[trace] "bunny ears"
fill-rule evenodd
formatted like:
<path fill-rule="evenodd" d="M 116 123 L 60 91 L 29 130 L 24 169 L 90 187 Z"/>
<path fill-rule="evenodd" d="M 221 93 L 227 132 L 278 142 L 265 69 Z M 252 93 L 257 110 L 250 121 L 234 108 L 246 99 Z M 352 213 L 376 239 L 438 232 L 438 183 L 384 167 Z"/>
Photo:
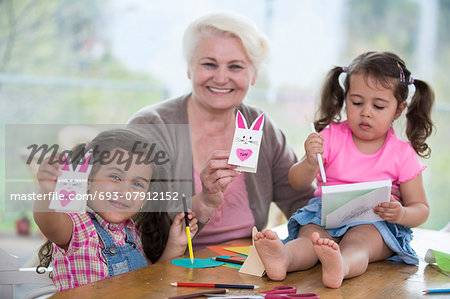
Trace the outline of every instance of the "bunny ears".
<path fill-rule="evenodd" d="M 63 168 L 61 169 L 62 171 L 77 172 L 84 173 L 88 172 L 90 159 L 91 157 L 91 153 L 89 150 L 82 159 L 81 161 L 83 162 L 81 166 L 78 165 L 71 170 L 68 163 L 68 159 L 65 153 L 62 160 L 63 162 Z"/>
<path fill-rule="evenodd" d="M 264 113 L 257 117 L 257 118 L 252 124 L 250 128 L 250 130 L 252 130 L 261 131 L 264 123 Z M 246 120 L 240 111 L 237 112 L 236 121 L 236 127 L 239 128 L 244 129 L 248 129 Z"/>

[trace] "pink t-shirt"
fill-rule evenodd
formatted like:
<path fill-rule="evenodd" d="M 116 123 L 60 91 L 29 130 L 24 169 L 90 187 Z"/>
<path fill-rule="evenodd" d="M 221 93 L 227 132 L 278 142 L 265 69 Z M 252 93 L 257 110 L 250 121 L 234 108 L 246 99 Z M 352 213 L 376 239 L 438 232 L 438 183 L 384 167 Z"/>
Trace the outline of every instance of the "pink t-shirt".
<path fill-rule="evenodd" d="M 415 177 L 427 167 L 421 164 L 416 153 L 410 143 L 404 141 L 397 138 L 393 129 L 391 128 L 388 133 L 384 144 L 380 150 L 372 154 L 364 154 L 360 152 L 354 143 L 351 130 L 346 120 L 338 124 L 332 124 L 319 133 L 324 137 L 324 150 L 323 157 L 325 161 L 324 167 L 328 185 L 347 184 L 373 181 L 386 180 L 390 179 L 393 182 L 403 183 Z M 321 196 L 321 188 L 323 184 L 322 178 L 319 173 L 317 176 L 317 188 L 314 196 Z"/>
<path fill-rule="evenodd" d="M 62 249 L 58 246 L 54 245 L 52 258 L 53 264 L 53 276 L 52 280 L 56 287 L 57 291 L 65 290 L 109 277 L 109 273 L 107 264 L 101 252 L 104 246 L 99 237 L 96 229 L 88 213 L 66 213 L 72 219 L 73 225 L 73 230 L 72 237 L 67 250 Z M 91 210 L 95 216 L 101 227 L 110 234 L 117 246 L 125 245 L 126 235 L 125 227 L 129 230 L 139 250 L 145 256 L 140 238 L 137 230 L 132 220 L 129 219 L 119 224 L 113 224 L 108 222 L 102 218 L 96 213 Z"/>
<path fill-rule="evenodd" d="M 198 250 L 207 246 L 216 244 L 234 239 L 245 238 L 251 236 L 252 229 L 255 224 L 254 217 L 249 205 L 248 196 L 245 180 L 245 174 L 241 173 L 226 187 L 222 204 L 218 207 L 210 217 L 210 221 L 200 232 L 195 238 L 193 242 L 194 249 Z M 201 182 L 198 170 L 194 167 L 195 194 L 201 192 L 202 188 Z"/>

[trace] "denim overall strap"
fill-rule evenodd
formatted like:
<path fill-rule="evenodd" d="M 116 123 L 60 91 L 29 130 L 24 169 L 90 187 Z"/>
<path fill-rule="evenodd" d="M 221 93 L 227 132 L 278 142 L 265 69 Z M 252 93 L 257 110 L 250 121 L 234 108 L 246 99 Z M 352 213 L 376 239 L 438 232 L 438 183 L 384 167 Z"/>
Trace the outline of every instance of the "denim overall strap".
<path fill-rule="evenodd" d="M 99 235 L 106 248 L 101 251 L 107 263 L 110 277 L 143 267 L 148 265 L 146 260 L 135 244 L 134 239 L 128 229 L 124 226 L 126 233 L 126 243 L 120 246 L 116 246 L 113 239 L 100 225 L 93 214 L 89 214 L 90 217 Z"/>

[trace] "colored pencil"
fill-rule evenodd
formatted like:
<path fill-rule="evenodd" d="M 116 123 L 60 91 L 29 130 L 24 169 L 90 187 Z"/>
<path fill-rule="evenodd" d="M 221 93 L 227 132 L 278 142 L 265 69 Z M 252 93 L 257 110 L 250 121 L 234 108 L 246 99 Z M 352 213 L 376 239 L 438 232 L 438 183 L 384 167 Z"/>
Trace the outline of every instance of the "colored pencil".
<path fill-rule="evenodd" d="M 260 287 L 257 285 L 246 285 L 228 284 L 224 284 L 204 283 L 189 283 L 175 282 L 170 284 L 173 286 L 182 287 L 201 287 L 220 288 L 225 288 L 244 289 L 256 289 Z"/>
<path fill-rule="evenodd" d="M 229 291 L 226 289 L 221 289 L 219 290 L 211 290 L 202 292 L 194 293 L 183 295 L 172 297 L 167 298 L 170 299 L 183 299 L 194 298 L 204 296 L 206 296 L 210 294 L 221 294 L 226 293 Z"/>
<path fill-rule="evenodd" d="M 326 177 L 325 173 L 322 159 L 322 155 L 319 153 L 318 152 L 317 157 L 319 165 L 319 167 L 321 175 L 324 185 L 326 185 Z M 313 133 L 317 133 L 316 131 L 313 123 L 310 123 L 310 128 L 312 132 Z"/>
<path fill-rule="evenodd" d="M 243 265 L 244 263 L 244 261 L 240 260 L 236 260 L 224 258 L 218 257 L 214 257 L 211 259 L 218 261 L 220 261 L 234 264 Z"/>
<path fill-rule="evenodd" d="M 185 216 L 186 229 L 188 244 L 188 249 L 190 258 L 192 265 L 194 262 L 194 258 L 192 244 L 190 228 L 188 216 L 187 206 L 186 202 L 186 198 L 184 194 L 182 196 L 183 205 Z"/>
<path fill-rule="evenodd" d="M 450 289 L 431 289 L 429 290 L 424 290 L 423 292 L 426 294 L 441 293 L 450 293 Z"/>

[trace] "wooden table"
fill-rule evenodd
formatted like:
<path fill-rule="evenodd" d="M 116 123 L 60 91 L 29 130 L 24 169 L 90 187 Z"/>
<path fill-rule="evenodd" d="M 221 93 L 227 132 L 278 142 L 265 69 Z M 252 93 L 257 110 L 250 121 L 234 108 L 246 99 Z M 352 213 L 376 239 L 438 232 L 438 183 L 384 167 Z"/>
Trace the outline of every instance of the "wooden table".
<path fill-rule="evenodd" d="M 269 290 L 278 285 L 289 285 L 297 287 L 298 292 L 313 292 L 319 294 L 320 298 L 443 298 L 449 298 L 450 294 L 440 295 L 423 295 L 422 291 L 426 289 L 439 288 L 450 288 L 450 272 L 444 272 L 435 265 L 428 265 L 423 260 L 427 248 L 450 252 L 450 233 L 419 229 L 415 229 L 414 238 L 412 244 L 421 259 L 419 266 L 413 266 L 401 263 L 385 261 L 370 264 L 366 273 L 358 277 L 345 280 L 339 289 L 333 289 L 325 288 L 321 281 L 321 268 L 320 263 L 309 270 L 289 273 L 284 281 L 280 282 L 271 281 L 266 276 L 262 278 L 240 273 L 235 269 L 222 266 L 215 268 L 193 269 L 187 269 L 175 266 L 169 261 L 153 265 L 100 281 L 55 294 L 52 298 L 163 298 L 209 290 L 205 288 L 174 287 L 169 284 L 173 282 L 200 282 L 260 285 L 259 291 Z M 217 255 L 207 248 L 194 254 L 199 258 L 204 258 Z M 243 294 L 256 293 L 245 290 L 230 290 L 229 294 Z M 243 239 L 223 244 L 249 244 L 250 240 Z"/>

